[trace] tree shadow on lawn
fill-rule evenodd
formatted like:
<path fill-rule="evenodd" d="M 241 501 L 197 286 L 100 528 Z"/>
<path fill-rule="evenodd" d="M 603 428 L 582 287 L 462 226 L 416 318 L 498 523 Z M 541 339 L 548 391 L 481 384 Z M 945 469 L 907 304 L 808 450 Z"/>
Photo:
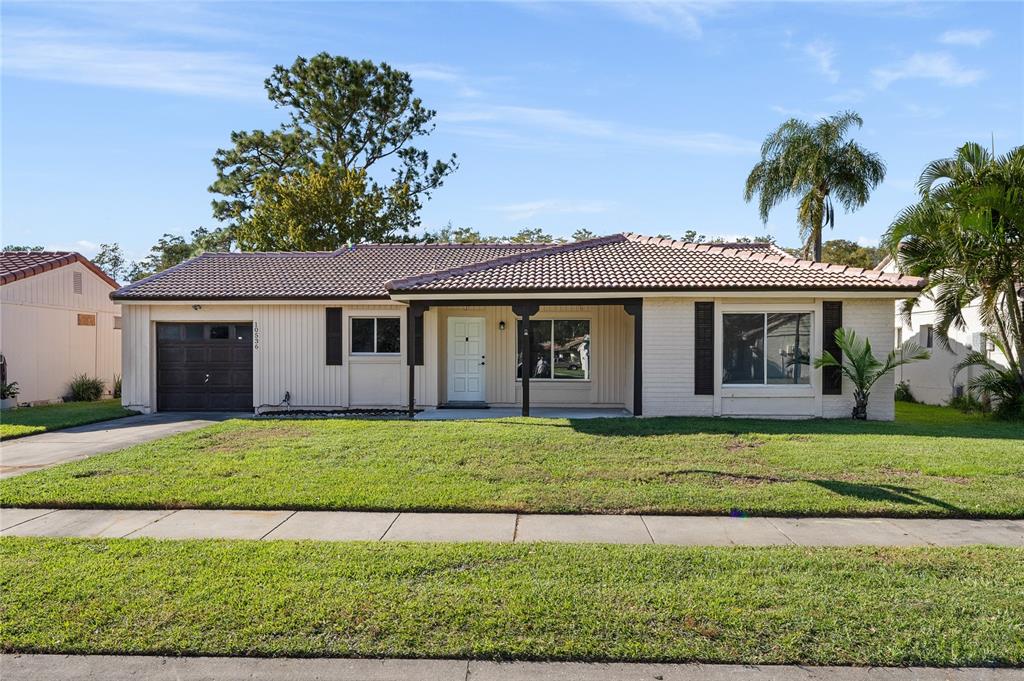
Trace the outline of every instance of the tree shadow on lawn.
<path fill-rule="evenodd" d="M 747 434 L 800 435 L 874 435 L 938 437 L 948 437 L 972 439 L 995 439 L 1024 441 L 1024 428 L 1014 428 L 1009 424 L 992 421 L 966 424 L 962 423 L 930 423 L 887 421 L 856 421 L 852 419 L 820 419 L 788 420 L 682 417 L 626 418 L 569 419 L 569 426 L 577 432 L 595 436 L 636 437 L 699 434 L 716 434 L 736 436 Z M 536 427 L 534 422 L 504 421 L 508 424 Z"/>
<path fill-rule="evenodd" d="M 944 501 L 924 495 L 908 487 L 886 484 L 871 484 L 855 483 L 833 480 L 809 480 L 807 481 L 834 493 L 855 498 L 866 501 L 875 501 L 908 505 L 930 505 L 960 515 L 964 515 L 964 509 Z"/>

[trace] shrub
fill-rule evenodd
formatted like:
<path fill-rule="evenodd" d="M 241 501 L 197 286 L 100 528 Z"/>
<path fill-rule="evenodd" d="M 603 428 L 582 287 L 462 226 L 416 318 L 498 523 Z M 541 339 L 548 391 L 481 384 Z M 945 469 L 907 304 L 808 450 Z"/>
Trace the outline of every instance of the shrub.
<path fill-rule="evenodd" d="M 965 413 L 985 413 L 990 411 L 990 406 L 969 392 L 966 392 L 950 399 L 947 403 L 948 406 L 959 410 Z"/>
<path fill-rule="evenodd" d="M 902 402 L 916 403 L 917 399 L 913 396 L 910 385 L 907 381 L 901 381 L 896 385 L 895 394 L 895 400 Z"/>
<path fill-rule="evenodd" d="M 0 383 L 0 399 L 7 399 L 16 398 L 20 391 L 20 387 L 16 381 L 10 383 L 4 382 Z"/>
<path fill-rule="evenodd" d="M 120 398 L 122 390 L 122 379 L 120 375 L 115 374 L 113 385 L 112 394 L 113 398 Z"/>
<path fill-rule="evenodd" d="M 69 385 L 70 393 L 72 401 L 94 401 L 100 398 L 103 394 L 105 385 L 103 380 L 97 377 L 90 377 L 83 373 L 73 377 Z"/>

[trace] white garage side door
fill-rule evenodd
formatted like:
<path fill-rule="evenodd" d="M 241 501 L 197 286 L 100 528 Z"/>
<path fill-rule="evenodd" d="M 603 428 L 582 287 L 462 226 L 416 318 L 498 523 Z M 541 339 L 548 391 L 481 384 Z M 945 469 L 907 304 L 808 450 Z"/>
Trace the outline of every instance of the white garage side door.
<path fill-rule="evenodd" d="M 481 317 L 449 317 L 447 342 L 448 354 L 448 390 L 447 397 L 449 402 L 485 402 L 485 396 L 485 319 Z"/>

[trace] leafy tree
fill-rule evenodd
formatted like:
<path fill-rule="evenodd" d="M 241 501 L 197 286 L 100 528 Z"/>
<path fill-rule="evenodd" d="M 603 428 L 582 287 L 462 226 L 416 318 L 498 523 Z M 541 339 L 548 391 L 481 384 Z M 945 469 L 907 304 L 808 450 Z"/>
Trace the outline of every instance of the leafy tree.
<path fill-rule="evenodd" d="M 128 263 L 119 244 L 114 243 L 110 244 L 101 244 L 98 254 L 91 259 L 91 261 L 113 279 L 117 281 L 123 281 L 123 277 L 128 271 Z"/>
<path fill-rule="evenodd" d="M 500 240 L 512 243 L 550 243 L 554 241 L 552 235 L 545 233 L 542 229 L 538 228 L 531 229 L 527 228 L 523 228 L 517 234 Z"/>
<path fill-rule="evenodd" d="M 819 120 L 815 126 L 794 118 L 785 122 L 765 139 L 761 151 L 762 158 L 751 171 L 746 181 L 744 199 L 749 202 L 758 194 L 760 218 L 766 223 L 772 208 L 791 198 L 799 198 L 798 219 L 805 257 L 813 250 L 814 260 L 822 260 L 822 234 L 824 226 L 834 227 L 834 212 L 833 197 L 849 212 L 867 203 L 870 193 L 884 178 L 885 166 L 880 157 L 845 137 L 851 126 L 862 127 L 863 121 L 857 113 L 849 111 Z"/>
<path fill-rule="evenodd" d="M 572 240 L 577 242 L 592 239 L 598 237 L 595 233 L 588 229 L 584 228 L 580 228 L 575 231 L 572 235 Z"/>
<path fill-rule="evenodd" d="M 681 238 L 683 242 L 694 243 L 700 243 L 706 241 L 706 236 L 692 229 L 689 229 L 684 232 Z"/>
<path fill-rule="evenodd" d="M 440 228 L 437 232 L 426 231 L 422 240 L 427 243 L 485 243 L 494 241 L 494 237 L 482 237 L 480 232 L 468 227 L 454 228 L 450 220 L 445 226 Z"/>
<path fill-rule="evenodd" d="M 420 206 L 457 166 L 454 154 L 446 161 L 431 161 L 427 152 L 413 146 L 412 141 L 433 131 L 434 111 L 423 106 L 419 98 L 414 97 L 410 74 L 367 60 L 360 61 L 321 53 L 309 59 L 299 57 L 290 67 L 276 66 L 265 84 L 269 99 L 278 107 L 289 111 L 289 121 L 269 133 L 260 130 L 233 132 L 231 148 L 217 150 L 213 160 L 217 176 L 209 191 L 222 197 L 213 201 L 213 216 L 228 223 L 241 248 L 340 247 L 343 243 L 398 238 L 419 225 Z M 287 225 L 267 232 L 270 217 L 284 217 Z M 344 211 L 329 220 L 330 210 Z"/>
<path fill-rule="evenodd" d="M 941 343 L 949 348 L 949 329 L 967 329 L 962 311 L 977 300 L 981 319 L 991 339 L 1000 347 L 1009 365 L 1005 377 L 991 375 L 970 385 L 978 393 L 1003 384 L 995 397 L 1005 404 L 998 412 L 1024 416 L 1024 239 L 1024 146 L 1017 147 L 1001 157 L 972 142 L 959 147 L 954 157 L 932 161 L 922 172 L 918 184 L 921 199 L 898 215 L 883 239 L 888 250 L 896 255 L 901 272 L 928 278 L 924 292 L 934 301 L 937 314 L 936 331 Z M 975 364 L 991 374 L 995 368 L 974 354 L 960 368 Z M 903 308 L 908 317 L 917 301 L 911 298 Z"/>
<path fill-rule="evenodd" d="M 11 245 L 5 245 L 2 249 L 3 252 L 23 251 L 32 252 L 39 252 L 44 250 L 44 246 L 33 246 Z"/>
<path fill-rule="evenodd" d="M 878 248 L 863 246 L 849 240 L 835 239 L 823 243 L 822 260 L 826 262 L 870 269 L 878 265 L 883 256 L 882 250 Z"/>
<path fill-rule="evenodd" d="M 834 338 L 842 353 L 842 360 L 835 358 L 829 351 L 825 351 L 814 363 L 815 368 L 830 366 L 839 367 L 844 376 L 850 380 L 854 387 L 855 405 L 852 414 L 853 419 L 863 420 L 867 418 L 867 406 L 871 390 L 876 382 L 899 366 L 930 357 L 929 352 L 910 340 L 904 343 L 901 348 L 890 351 L 883 362 L 874 356 L 869 339 L 859 338 L 853 330 L 840 328 L 835 331 Z"/>

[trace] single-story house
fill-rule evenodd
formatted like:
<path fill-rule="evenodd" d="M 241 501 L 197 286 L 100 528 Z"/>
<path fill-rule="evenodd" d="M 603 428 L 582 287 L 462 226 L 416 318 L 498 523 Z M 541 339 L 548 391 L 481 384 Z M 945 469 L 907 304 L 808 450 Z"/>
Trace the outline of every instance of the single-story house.
<path fill-rule="evenodd" d="M 0 252 L 0 363 L 0 381 L 18 383 L 17 403 L 35 404 L 59 401 L 69 393 L 69 382 L 77 373 L 102 378 L 108 396 L 113 391 L 115 377 L 120 373 L 122 348 L 120 306 L 110 299 L 110 293 L 119 287 L 116 282 L 81 254 L 72 252 L 22 251 Z"/>
<path fill-rule="evenodd" d="M 360 244 L 332 252 L 232 253 L 205 254 L 114 292 L 111 297 L 122 305 L 125 330 L 123 404 L 139 411 L 217 409 L 270 411 L 278 409 L 440 408 L 479 405 L 518 407 L 527 415 L 531 406 L 620 408 L 637 415 L 848 417 L 853 407 L 852 390 L 835 370 L 814 370 L 813 361 L 832 341 L 835 327 L 852 327 L 880 349 L 893 347 L 892 301 L 919 292 L 923 279 L 797 259 L 768 244 L 707 245 L 629 234 L 618 234 L 569 244 Z M 894 418 L 892 378 L 875 386 L 869 418 Z"/>
<path fill-rule="evenodd" d="M 942 405 L 954 397 L 964 394 L 971 379 L 983 370 L 978 367 L 968 367 L 957 375 L 953 370 L 970 352 L 977 350 L 995 362 L 1007 366 L 1008 360 L 986 336 L 986 328 L 981 318 L 980 299 L 975 299 L 961 311 L 965 328 L 949 328 L 949 347 L 941 343 L 936 334 L 939 318 L 933 298 L 928 293 L 920 296 L 908 320 L 902 312 L 902 301 L 897 302 L 895 308 L 895 341 L 897 345 L 911 339 L 930 351 L 929 359 L 911 363 L 896 369 L 896 382 L 906 382 L 916 400 L 929 404 Z M 878 266 L 882 272 L 898 273 L 897 263 L 888 255 Z"/>

